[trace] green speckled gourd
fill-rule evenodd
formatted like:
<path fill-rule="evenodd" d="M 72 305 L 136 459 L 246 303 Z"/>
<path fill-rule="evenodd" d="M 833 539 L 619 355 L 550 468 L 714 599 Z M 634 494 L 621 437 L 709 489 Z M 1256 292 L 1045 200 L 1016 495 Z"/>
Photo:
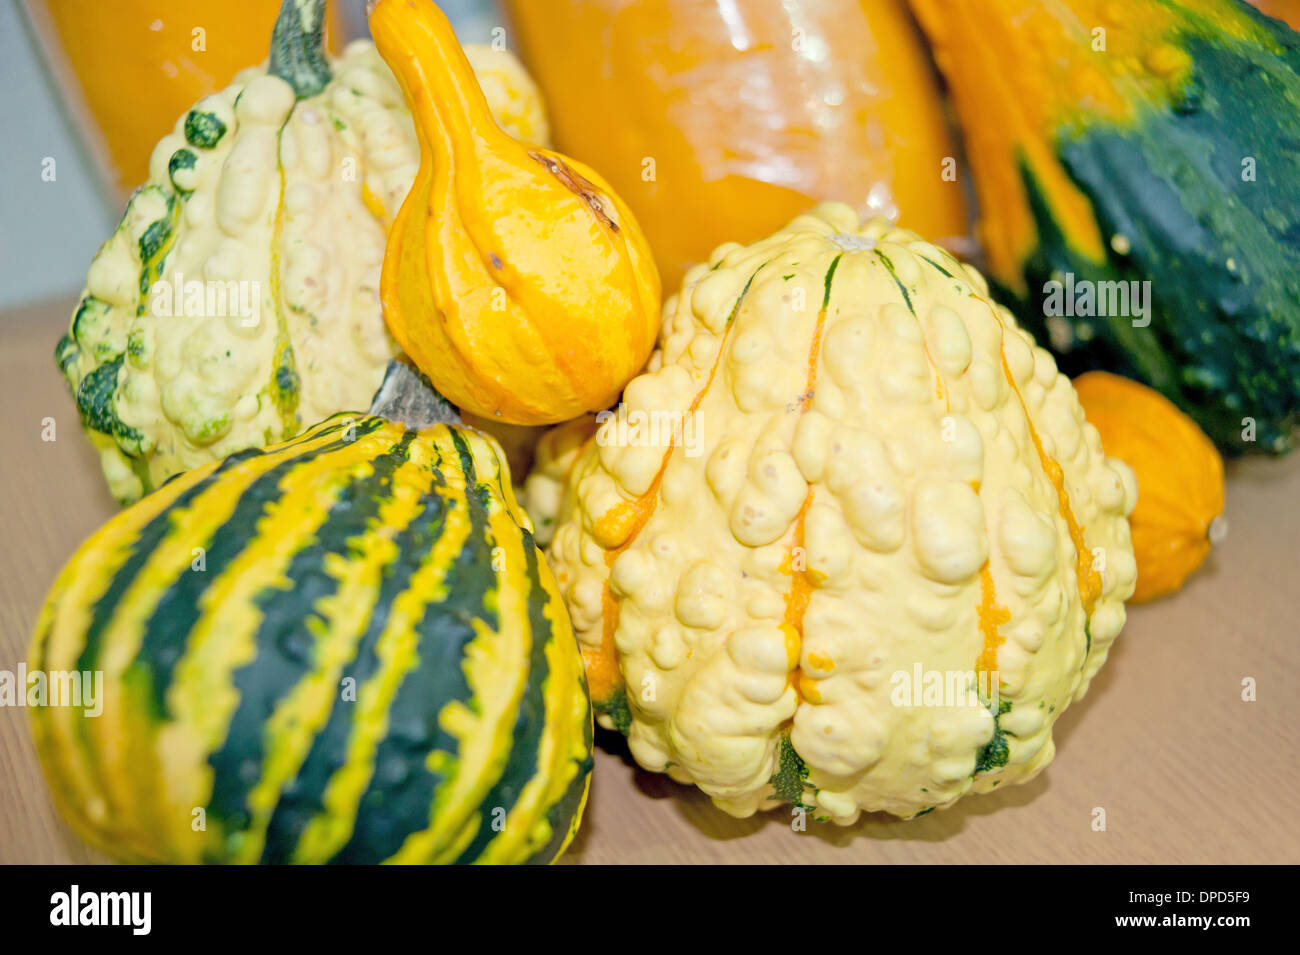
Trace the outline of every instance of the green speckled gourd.
<path fill-rule="evenodd" d="M 1026 326 L 1044 342 L 1051 341 L 1071 374 L 1097 367 L 1123 373 L 1155 387 L 1185 411 L 1228 453 L 1289 451 L 1295 443 L 1300 400 L 1300 35 L 1237 0 L 962 0 L 910 0 L 953 92 L 981 207 L 980 231 L 990 276 Z M 1146 309 L 1134 308 L 1133 293 L 1149 295 Z"/>
<path fill-rule="evenodd" d="M 95 256 L 69 330 L 57 345 L 56 359 L 75 395 L 82 423 L 96 447 L 112 493 L 124 503 L 135 500 L 178 472 L 244 449 L 281 440 L 341 410 L 366 405 L 396 347 L 384 324 L 377 290 L 388 228 L 420 164 L 415 131 L 397 83 L 371 43 L 356 40 L 333 62 L 321 51 L 322 0 L 286 0 L 272 38 L 270 63 L 241 72 L 228 88 L 197 103 L 158 144 L 152 156 L 149 182 L 135 192 L 117 229 Z M 497 119 L 523 137 L 544 141 L 548 134 L 537 90 L 511 54 L 481 47 L 468 50 Z"/>
<path fill-rule="evenodd" d="M 500 447 L 484 434 L 452 424 L 398 425 L 377 407 L 372 415 L 336 416 L 282 445 L 246 450 L 187 472 L 117 515 L 78 550 L 55 581 L 37 625 L 28 667 L 34 672 L 87 671 L 103 675 L 97 714 L 67 705 L 31 709 L 37 749 L 57 804 L 78 834 L 122 860 L 171 863 L 550 862 L 567 846 L 579 822 L 591 768 L 592 721 L 578 650 L 556 583 L 534 542 L 531 522 L 516 502 Z"/>

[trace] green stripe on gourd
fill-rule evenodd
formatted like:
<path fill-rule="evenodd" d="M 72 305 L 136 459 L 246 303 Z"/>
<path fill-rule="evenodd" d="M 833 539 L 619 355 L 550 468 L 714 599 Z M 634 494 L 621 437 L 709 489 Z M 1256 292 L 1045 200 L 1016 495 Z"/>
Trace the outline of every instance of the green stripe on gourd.
<path fill-rule="evenodd" d="M 533 778 L 538 762 L 538 752 L 545 730 L 545 683 L 549 673 L 545 650 L 553 637 L 549 623 L 540 612 L 547 598 L 539 583 L 529 591 L 529 621 L 533 638 L 529 658 L 528 679 L 512 734 L 513 744 L 507 761 L 497 782 L 484 798 L 474 828 L 474 837 L 456 859 L 457 863 L 468 863 L 479 857 L 507 821 L 526 784 Z M 535 547 L 526 546 L 528 562 L 526 573 L 531 582 L 537 575 Z M 531 535 L 526 535 L 526 544 L 532 545 Z"/>
<path fill-rule="evenodd" d="M 348 752 L 354 728 L 354 720 L 364 702 L 365 686 L 383 669 L 378 647 L 388 622 L 387 614 L 376 614 L 371 617 L 352 657 L 342 672 L 341 680 L 352 693 L 351 699 L 335 698 L 326 721 L 317 733 L 296 774 L 293 786 L 287 787 L 269 820 L 261 862 L 282 863 L 297 861 L 294 855 L 308 826 L 327 815 L 327 790 L 336 772 L 348 763 Z M 390 607 L 411 588 L 412 578 L 432 556 L 434 544 L 443 536 L 447 503 L 436 489 L 425 498 L 423 508 L 398 536 L 398 560 L 387 570 L 378 596 L 377 607 Z M 339 826 L 346 825 L 347 819 L 339 819 Z M 320 854 L 322 861 L 332 854 Z"/>
<path fill-rule="evenodd" d="M 274 714 L 281 702 L 291 697 L 303 681 L 316 676 L 320 663 L 313 652 L 312 633 L 328 627 L 320 612 L 321 603 L 336 599 L 344 578 L 330 571 L 331 563 L 345 566 L 360 557 L 370 534 L 377 530 L 380 512 L 389 500 L 395 472 L 407 462 L 414 432 L 407 432 L 400 443 L 374 462 L 373 473 L 348 485 L 335 500 L 326 523 L 328 538 L 323 533 L 314 545 L 296 553 L 285 576 L 300 602 L 313 610 L 305 619 L 296 605 L 284 600 L 279 586 L 269 586 L 255 601 L 263 615 L 256 636 L 256 655 L 231 675 L 241 700 L 220 749 L 208 757 L 214 773 L 213 792 L 209 807 L 210 818 L 227 831 L 247 830 L 254 821 L 255 808 L 250 805 L 250 793 L 262 783 L 267 771 L 266 750 L 274 748 L 267 714 Z M 345 633 L 331 639 L 354 644 L 357 635 Z M 231 855 L 238 855 L 237 847 L 231 846 Z"/>
<path fill-rule="evenodd" d="M 447 595 L 436 607 L 426 607 L 424 617 L 415 628 L 417 640 L 413 665 L 403 675 L 389 706 L 387 731 L 374 749 L 370 779 L 357 804 L 352 835 L 331 859 L 332 863 L 373 864 L 397 853 L 408 837 L 427 828 L 433 804 L 440 800 L 442 787 L 458 777 L 462 769 L 461 741 L 444 722 L 447 710 L 462 707 L 477 712 L 480 700 L 461 662 L 480 637 L 480 627 L 492 632 L 501 625 L 495 607 L 496 576 L 492 569 L 492 553 L 496 543 L 489 530 L 480 490 L 462 441 L 456 449 L 466 481 L 465 493 L 455 503 L 466 508 L 470 531 L 452 566 L 448 568 L 439 589 Z M 428 706 L 428 700 L 444 701 L 437 711 Z M 439 754 L 432 761 L 422 758 L 424 753 Z"/>
<path fill-rule="evenodd" d="M 338 416 L 285 445 L 242 453 L 181 477 L 124 512 L 85 544 L 57 580 L 37 625 L 30 665 L 102 672 L 104 713 L 95 719 L 67 707 L 33 713 L 38 749 L 60 809 L 88 839 L 127 861 L 227 862 L 550 861 L 570 839 L 583 802 L 590 765 L 591 725 L 579 655 L 567 617 L 491 439 L 442 424 L 416 431 L 373 416 Z"/>

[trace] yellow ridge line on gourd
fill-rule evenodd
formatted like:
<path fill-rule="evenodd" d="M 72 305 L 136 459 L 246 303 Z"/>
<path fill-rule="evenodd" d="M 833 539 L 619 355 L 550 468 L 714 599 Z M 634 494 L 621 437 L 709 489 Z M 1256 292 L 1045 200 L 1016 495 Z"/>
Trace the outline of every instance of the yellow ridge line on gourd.
<path fill-rule="evenodd" d="M 353 657 L 376 602 L 385 568 L 399 555 L 394 539 L 421 513 L 420 501 L 432 488 L 434 474 L 427 446 L 417 440 L 410 445 L 408 458 L 393 475 L 391 497 L 385 500 L 366 532 L 349 539 L 352 556 L 331 555 L 325 571 L 340 583 L 336 591 L 318 600 L 311 608 L 322 623 L 314 658 L 316 666 L 280 700 L 265 722 L 267 749 L 262 758 L 260 778 L 248 793 L 247 804 L 254 821 L 247 828 L 252 836 L 240 844 L 239 861 L 256 863 L 263 853 L 267 828 L 285 785 L 295 778 L 307 755 L 311 741 L 325 725 L 345 667 Z M 392 425 L 384 429 L 387 438 L 401 438 L 402 426 Z M 206 793 L 211 793 L 212 769 L 205 767 Z"/>
<path fill-rule="evenodd" d="M 435 791 L 426 828 L 409 835 L 388 862 L 401 865 L 426 859 L 438 865 L 455 861 L 477 836 L 484 819 L 478 810 L 506 766 L 502 755 L 511 751 L 516 721 L 503 716 L 517 712 L 530 677 L 527 669 L 512 665 L 515 660 L 528 659 L 533 649 L 530 639 L 542 639 L 545 635 L 529 627 L 529 602 L 533 589 L 527 575 L 525 556 L 513 546 L 523 543 L 506 508 L 492 508 L 487 515 L 488 532 L 497 549 L 512 546 L 509 554 L 501 550 L 501 568 L 486 601 L 497 611 L 498 627 L 494 632 L 483 625 L 476 627 L 476 636 L 466 648 L 462 665 L 470 691 L 469 705 L 459 699 L 448 703 L 439 714 L 439 723 L 458 739 L 457 752 L 445 754 L 458 768 Z M 534 809 L 521 794 L 504 820 L 503 835 L 513 827 L 526 836 L 524 822 Z M 465 501 L 474 492 L 471 487 L 452 487 Z M 493 766 L 489 771 L 465 772 L 465 767 Z M 524 642 L 518 646 L 505 646 L 506 641 L 518 638 Z M 497 852 L 505 851 L 509 842 L 494 847 Z M 480 484 L 489 479 L 479 474 Z M 535 774 L 528 785 L 538 782 Z"/>
<path fill-rule="evenodd" d="M 416 629 L 427 605 L 445 599 L 447 592 L 446 578 L 456 555 L 463 550 L 471 529 L 471 520 L 464 506 L 455 506 L 461 497 L 457 489 L 439 484 L 434 491 L 446 500 L 443 528 L 427 559 L 414 573 L 407 588 L 394 600 L 375 651 L 382 665 L 372 677 L 356 688 L 355 713 L 344 764 L 334 771 L 322 793 L 321 810 L 306 824 L 294 848 L 294 858 L 329 858 L 336 854 L 350 838 L 358 807 L 374 772 L 378 746 L 387 731 L 392 702 L 406 674 L 418 664 Z M 440 722 L 446 721 L 451 704 L 440 715 Z M 446 759 L 455 758 L 450 754 L 441 754 Z"/>
<path fill-rule="evenodd" d="M 152 819 L 140 817 L 130 783 L 105 777 L 97 759 L 120 766 L 110 757 L 124 737 L 105 728 L 124 708 L 114 696 L 123 692 L 119 677 L 137 654 L 143 634 L 141 627 L 173 580 L 160 581 L 157 591 L 148 590 L 150 566 L 165 566 L 167 547 L 183 549 L 185 559 L 174 564 L 189 573 L 192 540 L 204 539 L 232 513 L 238 497 L 258 478 L 287 459 L 337 440 L 334 432 L 327 433 L 245 461 L 232 468 L 226 479 L 201 493 L 185 509 L 172 515 L 172 529 L 151 555 L 122 598 L 114 622 L 132 624 L 126 638 L 114 640 L 110 631 L 101 635 L 97 669 L 103 673 L 104 711 L 92 727 L 110 749 L 88 746 L 87 734 L 92 728 L 71 707 L 50 708 L 33 715 L 38 724 L 48 718 L 62 738 L 78 742 L 76 747 L 41 747 L 42 752 L 52 752 L 47 768 L 51 780 L 68 784 L 51 786 L 65 808 L 65 818 L 119 826 L 114 852 L 124 849 L 144 857 Z M 183 474 L 117 517 L 96 538 L 97 547 L 80 551 L 64 569 L 54 588 L 77 612 L 63 614 L 41 643 L 40 661 L 46 669 L 76 670 L 90 624 L 90 615 L 129 556 L 143 526 L 169 508 L 180 495 L 208 477 L 223 462 L 212 462 Z M 102 848 L 105 842 L 93 835 L 94 825 L 80 829 Z M 47 605 L 53 615 L 58 605 L 52 600 Z M 103 545 L 114 548 L 105 555 Z"/>
<path fill-rule="evenodd" d="M 296 390 L 294 408 L 290 417 L 286 417 L 286 412 L 277 399 L 278 393 L 277 369 L 282 367 L 286 350 L 293 358 L 295 379 L 298 378 L 296 364 L 297 356 L 293 352 L 283 305 L 282 270 L 286 177 L 282 158 L 283 136 L 292 116 L 296 103 L 276 132 L 276 164 L 278 184 L 278 192 L 274 216 L 269 268 L 269 281 L 277 328 L 277 342 L 272 367 L 271 398 L 281 419 L 285 437 L 289 437 L 297 432 L 297 404 L 300 399 L 300 392 Z M 300 379 L 295 388 L 301 388 Z"/>
<path fill-rule="evenodd" d="M 200 615 L 187 638 L 164 702 L 169 718 L 161 728 L 119 726 L 116 719 L 99 721 L 97 743 L 107 754 L 118 741 L 127 740 L 127 763 L 140 768 L 121 794 L 141 817 L 152 819 L 170 845 L 179 846 L 192 839 L 191 818 L 185 807 L 206 806 L 215 774 L 205 761 L 221 744 L 240 697 L 230 677 L 237 668 L 252 661 L 256 653 L 255 636 L 263 615 L 255 600 L 269 582 L 293 585 L 284 575 L 296 554 L 312 541 L 329 516 L 329 511 L 348 482 L 372 472 L 374 460 L 388 451 L 390 444 L 367 435 L 304 463 L 286 473 L 277 485 L 278 497 L 266 505 L 253 530 L 250 543 L 204 589 L 199 600 Z M 184 563 L 185 544 L 201 537 L 190 537 L 155 551 L 163 571 Z M 191 775 L 167 775 L 165 768 L 176 754 L 200 754 L 197 771 Z M 136 581 L 147 594 L 153 584 L 159 598 L 167 589 L 147 565 Z M 113 715 L 124 718 L 144 708 L 123 706 Z M 158 779 L 167 780 L 174 788 L 161 792 L 152 785 Z M 225 499 L 233 511 L 241 495 L 227 492 Z M 104 639 L 111 645 L 118 627 L 110 627 Z"/>

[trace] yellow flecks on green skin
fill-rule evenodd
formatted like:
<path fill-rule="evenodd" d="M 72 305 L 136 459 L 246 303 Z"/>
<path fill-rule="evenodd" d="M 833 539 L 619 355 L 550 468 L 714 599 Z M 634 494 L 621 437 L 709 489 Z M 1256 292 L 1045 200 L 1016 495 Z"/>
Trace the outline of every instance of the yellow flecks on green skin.
<path fill-rule="evenodd" d="M 231 678 L 232 671 L 252 661 L 256 653 L 255 636 L 264 616 L 254 600 L 268 586 L 290 591 L 296 584 L 285 575 L 295 554 L 313 542 L 342 489 L 352 480 L 364 479 L 373 469 L 373 460 L 391 447 L 389 437 L 370 434 L 291 469 L 281 480 L 276 498 L 268 503 L 246 546 L 208 586 L 200 598 L 201 617 L 190 636 L 165 698 L 170 719 L 157 734 L 156 748 L 161 765 L 191 767 L 189 772 L 170 774 L 171 789 L 164 796 L 162 829 L 169 822 L 184 821 L 174 834 L 182 841 L 190 826 L 176 807 L 205 806 L 212 791 L 214 771 L 206 760 L 221 743 L 240 698 Z"/>
<path fill-rule="evenodd" d="M 285 784 L 298 772 L 313 740 L 329 718 L 344 667 L 353 658 L 359 640 L 372 613 L 381 587 L 383 571 L 399 554 L 392 535 L 407 527 L 420 511 L 422 498 L 432 487 L 433 477 L 426 449 L 418 441 L 411 446 L 411 459 L 394 474 L 393 488 L 372 526 L 375 531 L 355 539 L 356 557 L 327 554 L 324 571 L 340 583 L 336 591 L 313 606 L 316 642 L 316 668 L 282 699 L 266 723 L 262 776 L 247 798 L 252 819 L 235 861 L 254 863 L 262 856 L 266 829 Z"/>
<path fill-rule="evenodd" d="M 1157 76 L 1167 79 L 1183 76 L 1191 66 L 1191 59 L 1185 51 L 1168 43 L 1160 43 L 1151 49 L 1147 54 L 1144 61 L 1148 69 Z"/>
<path fill-rule="evenodd" d="M 1261 44 L 1276 55 L 1285 52 L 1273 36 L 1252 19 L 1241 4 L 1226 3 L 1221 0 L 1181 0 L 1179 12 L 1183 14 L 1188 25 L 1214 36 L 1228 37 L 1254 44 Z"/>
<path fill-rule="evenodd" d="M 388 712 L 403 678 L 417 664 L 418 626 L 429 604 L 446 598 L 446 573 L 468 538 L 470 525 L 462 493 L 444 484 L 435 490 L 446 501 L 443 531 L 426 561 L 415 571 L 408 588 L 394 600 L 376 650 L 379 661 L 379 671 L 358 689 L 355 715 L 344 766 L 332 776 L 322 795 L 323 810 L 306 825 L 295 850 L 295 859 L 330 858 L 339 851 L 351 835 L 357 808 L 372 776 L 377 748 L 388 729 Z"/>

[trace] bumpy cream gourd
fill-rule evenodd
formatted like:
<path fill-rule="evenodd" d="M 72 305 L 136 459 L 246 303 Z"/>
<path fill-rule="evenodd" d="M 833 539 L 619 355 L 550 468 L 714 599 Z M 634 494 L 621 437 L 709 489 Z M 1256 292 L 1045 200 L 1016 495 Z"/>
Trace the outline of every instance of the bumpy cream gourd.
<path fill-rule="evenodd" d="M 287 0 L 273 40 L 271 64 L 242 72 L 228 88 L 199 102 L 154 149 L 149 182 L 135 192 L 119 225 L 91 263 L 82 298 L 56 354 L 115 497 L 129 503 L 172 475 L 242 449 L 281 440 L 341 410 L 367 405 L 396 347 L 381 317 L 379 280 L 388 228 L 420 165 L 414 126 L 392 74 L 368 41 L 352 42 L 337 61 L 327 61 L 320 47 L 319 0 Z M 482 47 L 468 51 L 500 122 L 523 138 L 548 136 L 536 88 L 511 54 Z"/>
<path fill-rule="evenodd" d="M 1053 758 L 1052 725 L 1069 702 L 1083 695 L 1123 624 L 1136 573 L 1126 520 L 1137 494 L 1129 468 L 1106 457 L 1065 376 L 988 294 L 983 277 L 915 234 L 837 204 L 821 206 L 753 246 L 720 246 L 667 304 L 658 351 L 625 392 L 622 413 L 606 420 L 574 465 L 549 554 L 584 650 L 591 692 L 604 724 L 622 729 L 639 764 L 699 787 L 733 815 L 792 801 L 841 824 L 878 809 L 905 817 L 1035 775 Z"/>

